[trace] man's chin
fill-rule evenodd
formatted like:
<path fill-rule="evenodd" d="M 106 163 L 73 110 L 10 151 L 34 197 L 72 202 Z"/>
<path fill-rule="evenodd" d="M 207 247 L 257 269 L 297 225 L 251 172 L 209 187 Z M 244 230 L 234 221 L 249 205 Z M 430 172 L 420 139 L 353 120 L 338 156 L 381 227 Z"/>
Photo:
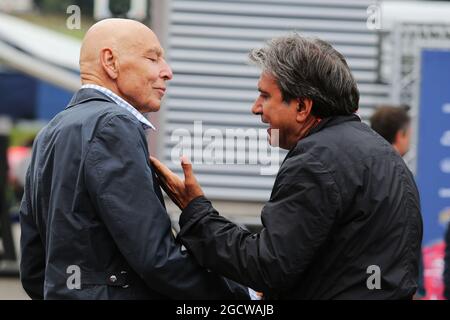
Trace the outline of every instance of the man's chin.
<path fill-rule="evenodd" d="M 147 113 L 152 112 L 157 112 L 159 111 L 161 106 L 160 102 L 157 103 L 153 102 L 148 104 L 147 104 L 144 109 L 145 111 L 143 112 Z"/>
<path fill-rule="evenodd" d="M 156 105 L 158 106 L 153 106 L 149 112 L 158 112 L 160 109 L 160 105 Z"/>

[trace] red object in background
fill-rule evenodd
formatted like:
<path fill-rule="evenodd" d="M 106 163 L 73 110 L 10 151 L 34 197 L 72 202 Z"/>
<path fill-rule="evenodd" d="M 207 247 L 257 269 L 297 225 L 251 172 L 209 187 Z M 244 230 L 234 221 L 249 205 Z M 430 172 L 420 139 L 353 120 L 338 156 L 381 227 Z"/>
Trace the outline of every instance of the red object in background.
<path fill-rule="evenodd" d="M 9 180 L 12 182 L 16 181 L 17 178 L 15 174 L 17 170 L 16 170 L 22 163 L 27 157 L 29 157 L 31 150 L 29 147 L 20 146 L 16 146 L 14 147 L 9 147 L 7 152 L 8 166 L 9 167 L 8 174 Z"/>
<path fill-rule="evenodd" d="M 443 300 L 444 298 L 443 294 L 444 290 L 443 276 L 444 266 L 445 244 L 443 240 L 430 245 L 423 248 L 424 274 L 424 280 L 426 292 L 426 296 L 422 300 Z"/>

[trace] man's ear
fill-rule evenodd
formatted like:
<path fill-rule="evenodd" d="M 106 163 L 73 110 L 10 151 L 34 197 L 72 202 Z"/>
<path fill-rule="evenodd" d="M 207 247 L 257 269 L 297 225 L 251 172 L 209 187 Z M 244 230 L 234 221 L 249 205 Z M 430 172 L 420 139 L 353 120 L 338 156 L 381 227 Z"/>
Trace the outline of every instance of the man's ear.
<path fill-rule="evenodd" d="M 100 53 L 100 61 L 104 71 L 106 72 L 111 79 L 115 80 L 118 76 L 118 65 L 117 56 L 111 48 L 103 48 Z"/>
<path fill-rule="evenodd" d="M 398 144 L 402 142 L 404 140 L 406 133 L 404 130 L 401 129 L 397 131 L 394 138 L 393 144 Z"/>
<path fill-rule="evenodd" d="M 295 101 L 297 105 L 297 113 L 296 118 L 297 122 L 301 123 L 305 122 L 311 113 L 313 104 L 313 100 L 306 98 L 302 98 L 304 99 L 296 98 Z"/>

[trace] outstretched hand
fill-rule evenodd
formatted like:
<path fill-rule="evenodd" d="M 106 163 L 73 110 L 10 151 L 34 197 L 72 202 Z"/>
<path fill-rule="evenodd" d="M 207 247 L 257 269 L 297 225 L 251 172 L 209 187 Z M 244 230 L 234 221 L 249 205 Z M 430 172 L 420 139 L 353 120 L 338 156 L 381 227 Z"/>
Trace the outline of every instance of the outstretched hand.
<path fill-rule="evenodd" d="M 204 194 L 193 173 L 192 165 L 184 155 L 181 159 L 181 164 L 184 174 L 185 179 L 183 181 L 166 166 L 154 157 L 150 157 L 150 160 L 156 172 L 161 185 L 161 186 L 174 203 L 182 210 L 194 199 Z"/>

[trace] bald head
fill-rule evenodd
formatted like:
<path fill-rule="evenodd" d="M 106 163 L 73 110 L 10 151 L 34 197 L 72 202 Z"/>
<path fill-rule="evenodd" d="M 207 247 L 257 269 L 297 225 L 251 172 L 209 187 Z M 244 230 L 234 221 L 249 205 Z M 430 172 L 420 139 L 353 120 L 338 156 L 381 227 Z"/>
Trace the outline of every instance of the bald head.
<path fill-rule="evenodd" d="M 164 59 L 164 54 L 158 39 L 151 29 L 137 21 L 125 19 L 105 19 L 93 25 L 85 35 L 80 52 L 80 76 L 83 84 L 92 83 L 108 88 L 126 100 L 140 111 L 154 111 L 159 108 L 158 98 L 146 102 L 135 95 L 149 88 L 142 88 L 153 84 L 153 88 L 160 89 L 163 95 L 166 87 L 164 82 L 171 79 L 172 75 L 171 71 Z M 148 103 L 154 103 L 150 107 Z M 141 105 L 147 103 L 146 107 Z"/>
<path fill-rule="evenodd" d="M 103 49 L 108 48 L 115 52 L 117 55 L 124 54 L 142 45 L 142 42 L 149 41 L 154 42 L 159 48 L 159 42 L 153 31 L 143 24 L 134 20 L 122 19 L 105 19 L 94 24 L 87 32 L 83 40 L 80 52 L 80 70 L 81 74 L 95 70 L 100 70 L 100 54 Z"/>

